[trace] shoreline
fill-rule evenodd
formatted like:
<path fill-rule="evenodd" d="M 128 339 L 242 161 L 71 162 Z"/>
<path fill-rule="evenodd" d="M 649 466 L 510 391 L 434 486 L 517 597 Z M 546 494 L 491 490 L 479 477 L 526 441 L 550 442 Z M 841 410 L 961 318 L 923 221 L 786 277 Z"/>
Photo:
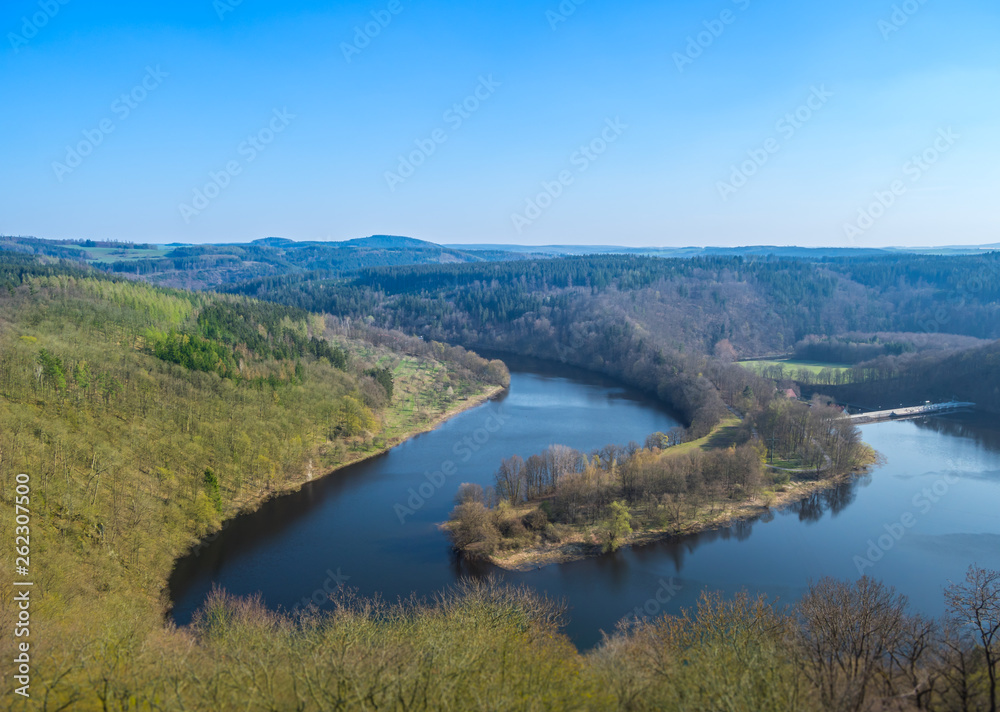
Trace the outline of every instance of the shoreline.
<path fill-rule="evenodd" d="M 645 530 L 631 534 L 622 544 L 622 548 L 640 547 L 677 537 L 683 537 L 728 527 L 738 522 L 756 519 L 773 510 L 779 510 L 812 495 L 838 486 L 854 478 L 863 476 L 879 463 L 881 456 L 872 449 L 870 457 L 850 471 L 827 478 L 789 483 L 784 492 L 774 492 L 774 499 L 767 503 L 758 497 L 738 503 L 728 503 L 717 513 L 711 515 L 706 519 L 697 518 L 668 529 Z M 581 560 L 604 554 L 601 545 L 594 540 L 591 532 L 575 532 L 572 540 L 553 545 L 522 549 L 503 556 L 491 555 L 484 560 L 499 568 L 509 571 L 522 572 L 539 569 L 545 566 Z"/>
<path fill-rule="evenodd" d="M 194 554 L 217 539 L 233 520 L 256 511 L 273 499 L 300 491 L 308 483 L 326 478 L 348 467 L 383 455 L 399 445 L 420 435 L 433 431 L 452 418 L 492 400 L 509 389 L 509 386 L 493 386 L 485 391 L 457 402 L 451 407 L 425 423 L 387 440 L 385 445 L 377 450 L 356 453 L 332 468 L 314 476 L 312 470 L 312 457 L 303 466 L 301 476 L 285 483 L 281 487 L 260 492 L 242 503 L 215 527 L 193 542 L 183 551 L 173 557 L 171 567 L 160 583 L 163 616 L 168 616 L 173 607 L 173 602 L 169 595 L 168 585 L 178 561 Z"/>
<path fill-rule="evenodd" d="M 220 528 L 224 528 L 226 522 L 238 516 L 254 512 L 262 505 L 271 499 L 296 492 L 310 482 L 324 479 L 347 467 L 381 456 L 399 445 L 420 435 L 433 431 L 452 418 L 492 400 L 510 387 L 494 386 L 489 390 L 458 402 L 452 407 L 415 429 L 406 431 L 387 440 L 384 446 L 375 450 L 357 453 L 318 475 L 311 474 L 311 460 L 305 464 L 303 471 L 304 478 L 293 480 L 276 489 L 267 491 L 240 506 L 233 515 L 226 518 Z"/>

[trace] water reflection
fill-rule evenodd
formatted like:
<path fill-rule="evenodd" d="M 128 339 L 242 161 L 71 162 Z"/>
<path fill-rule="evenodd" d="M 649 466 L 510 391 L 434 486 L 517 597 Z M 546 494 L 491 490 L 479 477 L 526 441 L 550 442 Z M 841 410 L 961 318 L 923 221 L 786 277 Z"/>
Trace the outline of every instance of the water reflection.
<path fill-rule="evenodd" d="M 913 421 L 917 428 L 952 437 L 967 439 L 991 453 L 1000 453 L 1000 431 L 995 426 L 991 419 L 985 418 L 980 414 L 969 412 L 960 412 L 935 417 L 918 419 Z"/>
<path fill-rule="evenodd" d="M 798 514 L 799 520 L 807 524 L 812 524 L 820 521 L 826 512 L 830 512 L 832 517 L 836 517 L 856 500 L 858 488 L 867 486 L 872 483 L 870 474 L 866 473 L 854 477 L 835 486 L 819 490 L 788 506 L 788 511 Z"/>
<path fill-rule="evenodd" d="M 780 515 L 795 515 L 799 521 L 808 524 L 819 522 L 827 511 L 836 516 L 852 504 L 857 498 L 859 489 L 869 486 L 872 482 L 871 473 L 865 472 L 779 508 L 768 509 L 758 515 L 737 520 L 727 525 L 692 534 L 672 536 L 647 545 L 632 547 L 628 550 L 631 557 L 640 562 L 657 560 L 664 556 L 668 557 L 677 573 L 683 572 L 685 558 L 694 554 L 697 549 L 721 542 L 734 541 L 740 543 L 749 541 L 757 524 L 768 524 Z M 478 561 L 466 560 L 455 554 L 455 569 L 465 575 L 480 577 L 503 574 L 503 569 Z M 601 562 L 607 566 L 614 566 L 614 562 L 621 562 L 624 554 L 617 552 L 610 554 L 604 554 L 589 560 Z"/>

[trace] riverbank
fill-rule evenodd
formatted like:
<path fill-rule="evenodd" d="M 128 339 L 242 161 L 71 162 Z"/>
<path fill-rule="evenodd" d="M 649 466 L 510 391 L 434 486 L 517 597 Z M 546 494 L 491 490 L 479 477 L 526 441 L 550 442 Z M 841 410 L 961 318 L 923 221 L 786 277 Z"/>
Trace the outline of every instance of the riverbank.
<path fill-rule="evenodd" d="M 707 503 L 680 521 L 667 527 L 640 530 L 623 536 L 619 544 L 623 547 L 643 546 L 674 537 L 686 536 L 710 530 L 728 527 L 740 521 L 756 519 L 772 510 L 781 509 L 820 492 L 833 488 L 851 479 L 865 474 L 874 466 L 882 462 L 881 456 L 868 446 L 863 459 L 852 471 L 814 480 L 796 480 L 762 491 L 760 495 L 738 502 L 727 501 Z M 604 551 L 600 537 L 601 523 L 577 528 L 560 524 L 560 541 L 507 552 L 498 552 L 486 558 L 492 565 L 511 571 L 525 571 L 601 555 Z M 543 500 L 526 504 L 510 511 L 511 516 L 524 516 L 539 507 Z"/>
<path fill-rule="evenodd" d="M 345 468 L 383 455 L 395 447 L 417 436 L 434 430 L 452 418 L 468 410 L 475 408 L 507 391 L 509 387 L 495 386 L 481 393 L 460 399 L 448 408 L 434 415 L 428 420 L 410 428 L 402 427 L 401 432 L 397 432 L 382 441 L 381 445 L 373 448 L 348 452 L 347 458 L 340 460 L 334 465 L 324 469 L 319 476 L 314 475 L 313 460 L 323 460 L 323 453 L 319 451 L 303 465 L 302 476 L 285 482 L 279 487 L 261 491 L 258 495 L 241 502 L 233 517 L 252 512 L 271 499 L 298 491 L 307 483 L 330 476 Z"/>
<path fill-rule="evenodd" d="M 193 540 L 188 548 L 174 557 L 174 561 L 192 554 L 216 539 L 233 519 L 254 512 L 270 500 L 297 492 L 310 482 L 329 477 L 346 468 L 383 455 L 399 445 L 419 435 L 433 431 L 454 417 L 496 398 L 510 388 L 506 386 L 493 386 L 479 393 L 459 399 L 445 409 L 433 415 L 427 420 L 408 428 L 396 423 L 397 432 L 385 439 L 379 447 L 365 450 L 349 451 L 346 459 L 339 460 L 336 465 L 323 469 L 320 475 L 315 474 L 314 461 L 323 459 L 323 453 L 318 450 L 303 464 L 300 476 L 284 482 L 278 487 L 261 490 L 238 502 L 234 511 L 202 537 Z M 172 605 L 166 593 L 164 598 L 165 614 Z M 161 589 L 166 591 L 168 575 L 161 583 Z"/>

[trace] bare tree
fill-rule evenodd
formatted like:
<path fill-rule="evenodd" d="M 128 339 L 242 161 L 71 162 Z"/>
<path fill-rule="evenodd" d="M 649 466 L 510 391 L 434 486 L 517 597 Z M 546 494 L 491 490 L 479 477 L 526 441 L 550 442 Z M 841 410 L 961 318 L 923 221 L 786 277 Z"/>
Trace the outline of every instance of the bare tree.
<path fill-rule="evenodd" d="M 1000 661 L 1000 571 L 990 571 L 973 565 L 969 568 L 964 584 L 951 584 L 946 590 L 945 594 L 949 615 L 953 622 L 960 627 L 971 632 L 984 657 L 989 688 L 990 712 L 997 712 L 997 666 Z"/>
<path fill-rule="evenodd" d="M 893 651 L 898 650 L 907 626 L 906 599 L 880 582 L 864 577 L 854 584 L 825 578 L 812 586 L 798 606 L 801 619 L 800 646 L 804 671 L 818 691 L 824 709 L 857 712 L 864 708 L 870 686 L 884 670 L 883 665 Z"/>
<path fill-rule="evenodd" d="M 940 668 L 933 665 L 931 660 L 933 648 L 939 644 L 939 635 L 937 622 L 919 615 L 913 615 L 905 619 L 898 645 L 888 651 L 887 672 L 885 679 L 886 693 L 893 699 L 901 702 L 909 700 L 920 710 L 929 709 L 941 675 Z"/>
<path fill-rule="evenodd" d="M 945 704 L 950 708 L 962 712 L 972 712 L 978 707 L 974 704 L 981 690 L 976 674 L 977 668 L 977 648 L 967 630 L 962 630 L 949 619 L 943 627 L 935 654 L 935 667 L 939 670 L 942 687 L 941 693 Z"/>
<path fill-rule="evenodd" d="M 525 485 L 525 499 L 530 500 L 537 498 L 546 492 L 546 478 L 547 464 L 544 456 L 538 455 L 532 455 L 525 461 L 523 478 Z"/>
<path fill-rule="evenodd" d="M 481 485 L 473 483 L 462 483 L 459 488 L 455 498 L 456 504 L 460 505 L 472 502 L 485 505 L 486 499 L 484 490 Z"/>
<path fill-rule="evenodd" d="M 524 460 L 516 455 L 510 458 L 504 459 L 495 475 L 496 489 L 499 496 L 513 504 L 518 504 L 524 496 Z"/>

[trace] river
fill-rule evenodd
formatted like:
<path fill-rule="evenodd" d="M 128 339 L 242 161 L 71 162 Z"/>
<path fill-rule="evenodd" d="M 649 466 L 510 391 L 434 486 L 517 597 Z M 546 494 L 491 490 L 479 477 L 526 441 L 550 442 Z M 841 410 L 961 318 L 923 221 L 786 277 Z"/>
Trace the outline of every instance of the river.
<path fill-rule="evenodd" d="M 459 483 L 489 484 L 500 459 L 516 454 L 526 457 L 556 443 L 587 451 L 610 443 L 625 444 L 677 425 L 677 420 L 654 401 L 609 379 L 566 367 L 517 359 L 511 363 L 511 388 L 506 395 L 456 416 L 434 431 L 417 436 L 382 455 L 307 484 L 301 491 L 265 503 L 258 511 L 231 520 L 217 538 L 179 560 L 169 583 L 175 621 L 186 624 L 214 584 L 240 596 L 260 592 L 269 606 L 288 609 L 339 584 L 391 601 L 412 596 L 429 597 L 465 575 L 494 574 L 568 602 L 570 621 L 566 631 L 582 648 L 594 645 L 624 616 L 676 613 L 695 604 L 703 589 L 733 593 L 744 588 L 790 603 L 800 597 L 810 581 L 826 575 L 853 580 L 862 572 L 881 579 L 909 597 L 915 609 L 934 616 L 943 612 L 942 590 L 949 580 L 960 580 L 970 563 L 1000 570 L 1000 418 L 968 413 L 862 426 L 863 438 L 887 458 L 886 464 L 864 477 L 753 521 L 590 559 L 515 573 L 464 564 L 450 549 L 448 539 L 436 525 L 448 518 Z"/>

